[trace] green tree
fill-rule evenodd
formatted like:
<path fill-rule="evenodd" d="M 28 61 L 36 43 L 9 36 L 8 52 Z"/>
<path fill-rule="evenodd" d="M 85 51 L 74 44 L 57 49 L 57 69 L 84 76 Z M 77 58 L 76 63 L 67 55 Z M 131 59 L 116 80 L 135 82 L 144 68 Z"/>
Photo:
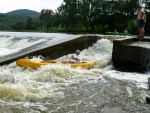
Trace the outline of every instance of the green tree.
<path fill-rule="evenodd" d="M 12 25 L 12 27 L 14 30 L 18 30 L 21 31 L 25 30 L 25 22 L 23 21 L 17 21 L 16 23 Z"/>
<path fill-rule="evenodd" d="M 26 29 L 29 30 L 33 30 L 35 28 L 33 26 L 34 22 L 32 18 L 28 18 L 26 24 Z"/>
<path fill-rule="evenodd" d="M 47 9 L 43 9 L 41 12 L 40 18 L 40 22 L 43 29 L 48 30 L 48 28 L 52 27 L 53 22 L 53 18 L 54 12 L 51 10 Z"/>
<path fill-rule="evenodd" d="M 78 22 L 79 16 L 79 14 L 78 9 L 79 11 L 77 4 L 78 4 L 78 0 L 64 0 L 64 1 L 58 9 L 59 14 L 61 17 L 60 21 L 61 21 L 63 26 L 68 30 L 70 29 L 75 30 L 77 28 L 78 24 L 79 20 Z"/>
<path fill-rule="evenodd" d="M 33 24 L 33 26 L 32 26 L 34 30 L 36 30 L 40 29 L 40 23 L 39 18 L 35 18 L 37 19 L 34 19 Z"/>
<path fill-rule="evenodd" d="M 145 34 L 148 35 L 150 35 L 150 31 L 149 33 L 150 29 L 150 26 L 149 28 L 150 24 L 150 0 L 146 0 L 144 1 L 145 5 L 146 19 L 145 30 Z"/>

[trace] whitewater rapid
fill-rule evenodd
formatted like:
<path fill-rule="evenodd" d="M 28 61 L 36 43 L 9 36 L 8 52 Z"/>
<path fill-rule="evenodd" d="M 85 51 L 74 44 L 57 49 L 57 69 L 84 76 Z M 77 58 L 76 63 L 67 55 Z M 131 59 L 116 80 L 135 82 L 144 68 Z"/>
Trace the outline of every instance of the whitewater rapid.
<path fill-rule="evenodd" d="M 147 79 L 150 75 L 148 72 L 144 74 L 139 73 L 123 72 L 118 71 L 113 67 L 111 59 L 113 45 L 112 41 L 111 41 L 106 38 L 102 38 L 104 39 L 99 40 L 92 46 L 81 51 L 81 53 L 83 60 L 94 61 L 98 62 L 94 68 L 89 70 L 77 68 L 78 69 L 72 69 L 69 65 L 63 66 L 59 64 L 42 66 L 42 67 L 36 70 L 29 68 L 25 69 L 17 66 L 15 62 L 0 67 L 0 113 L 86 113 L 111 113 L 131 113 L 150 113 L 150 106 L 145 103 L 145 92 L 139 89 L 148 89 L 147 83 Z M 20 51 L 25 48 L 32 46 L 44 41 L 51 40 L 56 37 L 68 37 L 68 34 L 62 34 L 28 33 L 0 33 L 0 48 L 1 52 L 0 55 L 3 56 L 16 52 Z M 73 53 L 61 57 L 57 59 L 58 61 L 71 59 L 70 58 Z M 44 58 L 39 56 L 35 56 L 31 59 L 36 60 L 41 60 Z"/>

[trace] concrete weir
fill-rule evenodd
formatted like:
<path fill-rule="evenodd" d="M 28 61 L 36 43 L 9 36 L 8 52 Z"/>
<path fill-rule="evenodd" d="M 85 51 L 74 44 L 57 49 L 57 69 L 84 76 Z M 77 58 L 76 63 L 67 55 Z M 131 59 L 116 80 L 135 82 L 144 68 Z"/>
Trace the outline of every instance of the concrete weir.
<path fill-rule="evenodd" d="M 20 58 L 29 57 L 37 56 L 41 55 L 42 56 L 46 59 L 55 59 L 67 54 L 74 53 L 76 49 L 78 49 L 82 50 L 87 48 L 97 41 L 101 37 L 94 35 L 75 35 L 74 37 L 66 38 L 62 38 L 64 37 L 57 39 L 59 38 L 55 38 L 49 41 L 36 45 L 33 46 L 22 50 L 20 52 L 12 54 L 6 56 L 0 57 L 0 65 L 2 65 L 10 63 L 15 61 Z"/>
<path fill-rule="evenodd" d="M 113 64 L 116 68 L 131 71 L 136 71 L 141 72 L 146 71 L 150 69 L 150 39 L 146 38 L 139 40 L 141 39 L 133 38 L 122 38 L 113 41 L 113 49 L 112 58 Z"/>

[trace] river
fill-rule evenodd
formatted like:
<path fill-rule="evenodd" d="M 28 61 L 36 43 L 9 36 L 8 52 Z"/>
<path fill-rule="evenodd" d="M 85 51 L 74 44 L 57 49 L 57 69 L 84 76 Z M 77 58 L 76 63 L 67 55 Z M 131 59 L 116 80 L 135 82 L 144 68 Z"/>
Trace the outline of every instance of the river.
<path fill-rule="evenodd" d="M 97 62 L 96 66 L 92 69 L 88 70 L 79 68 L 73 69 L 68 65 L 66 66 L 61 66 L 60 64 L 43 66 L 36 70 L 29 68 L 24 69 L 18 66 L 17 66 L 15 62 L 0 67 L 0 113 L 150 113 L 150 105 L 146 103 L 145 99 L 146 95 L 146 91 L 148 88 L 147 82 L 147 78 L 150 77 L 150 73 L 123 72 L 116 70 L 113 66 L 111 61 L 113 44 L 108 38 L 103 38 L 99 40 L 94 45 L 81 51 L 81 54 L 84 60 L 93 61 Z M 48 40 L 70 37 L 70 36 L 75 37 L 79 35 L 72 35 L 56 33 L 37 33 L 15 32 L 0 32 L 0 57 L 4 57 L 4 56 L 19 52 L 26 48 L 29 48 L 34 45 L 37 45 L 42 42 L 44 43 Z M 72 54 L 69 54 L 57 59 L 58 60 L 69 60 Z M 41 60 L 44 58 L 40 56 L 35 56 L 31 59 L 36 60 Z"/>

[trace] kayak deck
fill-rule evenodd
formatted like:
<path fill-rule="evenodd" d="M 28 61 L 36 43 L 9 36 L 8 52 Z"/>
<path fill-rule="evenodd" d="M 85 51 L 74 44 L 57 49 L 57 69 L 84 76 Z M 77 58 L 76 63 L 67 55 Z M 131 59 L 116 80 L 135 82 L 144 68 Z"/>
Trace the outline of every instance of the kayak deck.
<path fill-rule="evenodd" d="M 18 66 L 27 68 L 28 67 L 35 69 L 39 68 L 44 65 L 56 64 L 61 63 L 59 64 L 64 64 L 69 65 L 73 68 L 82 67 L 80 68 L 88 69 L 93 68 L 96 64 L 96 62 L 94 61 L 84 61 L 81 63 L 77 64 L 72 61 L 64 61 L 58 62 L 55 60 L 40 61 L 36 61 L 28 59 L 20 59 L 16 61 L 16 63 Z"/>

